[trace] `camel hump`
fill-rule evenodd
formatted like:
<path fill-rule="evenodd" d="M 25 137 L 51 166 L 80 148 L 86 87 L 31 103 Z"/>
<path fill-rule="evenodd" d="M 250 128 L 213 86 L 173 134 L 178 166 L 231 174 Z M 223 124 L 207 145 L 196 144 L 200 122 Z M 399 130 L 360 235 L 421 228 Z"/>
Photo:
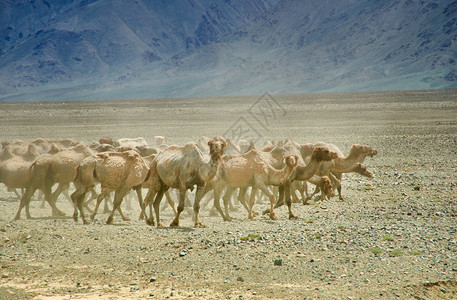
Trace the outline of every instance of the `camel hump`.
<path fill-rule="evenodd" d="M 54 143 L 52 143 L 51 146 L 50 150 L 46 153 L 51 154 L 55 154 L 63 150 L 62 146 L 60 146 Z"/>
<path fill-rule="evenodd" d="M 262 153 L 258 150 L 256 149 L 252 149 L 250 150 L 244 154 L 247 157 L 259 156 Z"/>
<path fill-rule="evenodd" d="M 27 152 L 26 154 L 32 156 L 38 156 L 39 154 L 39 153 L 36 146 L 35 145 L 31 143 L 28 147 Z"/>

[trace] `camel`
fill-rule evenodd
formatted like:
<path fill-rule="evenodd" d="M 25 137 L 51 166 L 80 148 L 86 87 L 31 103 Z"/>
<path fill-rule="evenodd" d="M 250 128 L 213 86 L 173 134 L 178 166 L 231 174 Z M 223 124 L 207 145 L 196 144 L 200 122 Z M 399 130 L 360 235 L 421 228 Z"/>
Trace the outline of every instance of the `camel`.
<path fill-rule="evenodd" d="M 124 197 L 132 188 L 137 190 L 140 189 L 149 171 L 149 163 L 136 152 L 131 150 L 123 152 L 107 152 L 87 157 L 77 166 L 74 181 L 76 189 L 71 195 L 75 207 L 73 218 L 77 222 L 79 211 L 84 224 L 87 224 L 83 210 L 83 205 L 86 193 L 94 187 L 96 183 L 101 183 L 102 191 L 98 197 L 96 206 L 91 216 L 92 221 L 93 220 L 101 202 L 109 192 L 115 191 L 115 194 L 112 211 L 106 222 L 108 224 L 112 224 L 114 212 L 119 208 Z"/>
<path fill-rule="evenodd" d="M 272 166 L 265 157 L 266 154 L 254 149 L 240 155 L 227 156 L 223 157 L 224 163 L 222 166 L 217 180 L 213 182 L 214 196 L 214 203 L 216 208 L 224 220 L 230 220 L 228 213 L 228 207 L 227 198 L 224 198 L 225 214 L 221 211 L 219 200 L 221 191 L 227 186 L 234 188 L 241 188 L 243 192 L 250 186 L 254 188 L 259 189 L 269 198 L 271 206 L 270 218 L 276 220 L 277 218 L 273 210 L 275 198 L 271 193 L 267 186 L 272 185 L 279 185 L 286 181 L 298 165 L 298 156 L 284 156 L 285 166 L 281 169 L 277 169 Z M 248 212 L 248 217 L 252 219 L 253 215 L 252 207 L 254 203 L 250 201 L 247 206 Z"/>
<path fill-rule="evenodd" d="M 290 176 L 283 182 L 279 186 L 279 196 L 278 203 L 273 204 L 271 209 L 263 212 L 272 214 L 272 208 L 276 208 L 281 206 L 277 204 L 282 202 L 284 191 L 286 194 L 286 201 L 288 208 L 289 215 L 289 219 L 297 219 L 296 215 L 292 212 L 291 205 L 290 195 L 291 187 L 290 189 L 291 183 L 295 180 L 300 180 L 302 181 L 307 180 L 313 176 L 317 171 L 320 165 L 325 162 L 333 159 L 337 157 L 337 154 L 325 148 L 317 147 L 313 152 L 310 160 L 308 164 L 304 166 L 303 165 L 299 165 L 295 168 Z"/>
<path fill-rule="evenodd" d="M 34 160 L 41 154 L 37 152 L 36 146 L 33 144 L 29 144 L 27 148 L 26 152 L 19 156 L 14 154 L 11 148 L 15 147 L 11 145 L 7 145 L 0 154 L 0 183 L 4 183 L 9 190 L 15 192 L 19 199 L 22 198 L 16 190 L 17 188 L 22 189 L 26 188 L 30 181 L 30 168 Z M 29 206 L 27 206 L 25 210 L 29 211 Z"/>
<path fill-rule="evenodd" d="M 304 144 L 301 148 L 301 154 L 305 157 L 316 147 L 325 147 L 337 153 L 338 157 L 332 161 L 322 164 L 317 174 L 322 176 L 324 175 L 329 177 L 332 181 L 333 185 L 337 188 L 340 200 L 344 200 L 341 191 L 341 182 L 343 173 L 355 172 L 366 177 L 372 178 L 373 174 L 367 170 L 365 166 L 361 165 L 367 156 L 372 157 L 378 153 L 377 150 L 365 145 L 355 144 L 351 146 L 349 154 L 345 157 L 339 148 L 336 145 L 320 142 L 315 144 Z M 313 197 L 319 190 L 317 186 L 315 192 L 309 197 Z"/>
<path fill-rule="evenodd" d="M 329 177 L 327 176 L 319 176 L 315 175 L 305 181 L 312 183 L 321 189 L 321 197 L 320 195 L 319 200 L 323 200 L 327 197 L 329 199 L 335 195 L 334 191 L 333 186 Z M 302 198 L 302 202 L 304 206 L 308 204 L 308 200 L 311 199 L 308 195 L 307 197 Z"/>
<path fill-rule="evenodd" d="M 29 205 L 31 197 L 37 189 L 41 189 L 45 196 L 45 200 L 51 205 L 52 209 L 53 215 L 66 215 L 55 206 L 56 196 L 57 195 L 72 182 L 75 176 L 75 170 L 77 165 L 86 157 L 95 153 L 81 141 L 73 147 L 56 152 L 58 153 L 51 154 L 47 153 L 40 156 L 34 161 L 30 169 L 30 181 L 22 198 L 16 215 L 14 219 L 16 220 L 20 219 L 20 214 L 25 205 Z M 52 194 L 52 186 L 56 183 L 60 183 L 59 188 Z M 27 214 L 27 218 L 31 218 L 30 214 L 26 210 Z"/>
<path fill-rule="evenodd" d="M 129 147 L 133 148 L 141 146 L 147 146 L 148 144 L 144 138 L 142 137 L 139 137 L 135 138 L 122 138 L 117 140 L 113 142 L 113 146 L 117 148 L 122 147 Z"/>
<path fill-rule="evenodd" d="M 210 159 L 201 151 L 195 142 L 188 143 L 184 146 L 173 145 L 166 148 L 156 156 L 151 166 L 148 185 L 151 186 L 145 200 L 141 211 L 146 215 L 144 209 L 148 204 L 150 208 L 150 217 L 146 219 L 147 224 L 154 224 L 151 209 L 151 202 L 153 206 L 158 227 L 162 227 L 159 213 L 160 203 L 164 193 L 170 188 L 175 188 L 179 189 L 179 202 L 176 216 L 169 226 L 179 226 L 179 218 L 181 213 L 184 209 L 185 196 L 187 189 L 193 189 L 197 184 L 197 191 L 195 196 L 194 209 L 195 227 L 205 227 L 199 218 L 200 201 L 205 190 L 206 183 L 214 177 L 219 167 L 224 150 L 227 144 L 222 137 L 210 139 L 207 143 L 209 149 Z M 153 202 L 150 201 L 156 196 Z"/>

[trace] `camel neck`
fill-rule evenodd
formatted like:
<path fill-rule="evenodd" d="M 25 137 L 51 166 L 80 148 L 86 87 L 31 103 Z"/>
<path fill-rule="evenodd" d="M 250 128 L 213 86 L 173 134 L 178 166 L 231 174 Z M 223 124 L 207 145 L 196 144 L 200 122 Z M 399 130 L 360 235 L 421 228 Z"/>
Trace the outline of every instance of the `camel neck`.
<path fill-rule="evenodd" d="M 296 180 L 307 180 L 313 176 L 315 174 L 319 167 L 320 162 L 318 162 L 314 159 L 310 159 L 312 160 L 305 166 L 301 166 L 299 165 L 296 170 Z"/>

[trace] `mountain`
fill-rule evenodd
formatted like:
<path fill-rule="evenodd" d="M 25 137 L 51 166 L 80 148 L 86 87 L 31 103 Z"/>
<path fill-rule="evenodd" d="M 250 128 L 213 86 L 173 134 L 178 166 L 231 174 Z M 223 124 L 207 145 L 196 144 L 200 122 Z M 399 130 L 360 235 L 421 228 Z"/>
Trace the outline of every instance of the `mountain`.
<path fill-rule="evenodd" d="M 148 0 L 34 1 L 4 1 L 0 2 L 0 101 L 133 98 L 148 97 L 177 97 L 273 93 L 302 93 L 307 92 L 445 88 L 457 87 L 457 1 L 446 0 L 434 1 L 404 0 L 375 1 L 369 0 L 256 0 L 252 1 L 234 0 L 215 1 L 207 0 Z"/>

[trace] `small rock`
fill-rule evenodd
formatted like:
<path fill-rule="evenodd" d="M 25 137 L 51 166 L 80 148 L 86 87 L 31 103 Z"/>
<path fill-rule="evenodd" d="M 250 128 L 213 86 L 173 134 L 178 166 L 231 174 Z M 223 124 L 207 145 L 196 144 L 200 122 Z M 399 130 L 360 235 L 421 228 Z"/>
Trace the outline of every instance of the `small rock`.
<path fill-rule="evenodd" d="M 158 279 L 157 278 L 153 276 L 153 277 L 150 278 L 150 282 L 154 282 Z"/>
<path fill-rule="evenodd" d="M 181 257 L 185 256 L 187 253 L 185 252 L 180 252 L 179 255 Z"/>
<path fill-rule="evenodd" d="M 282 266 L 283 262 L 282 263 L 282 259 L 277 259 L 274 261 L 274 265 L 277 266 Z"/>
<path fill-rule="evenodd" d="M 131 287 L 130 290 L 130 292 L 135 292 L 139 290 L 139 288 L 134 286 L 135 287 Z"/>
<path fill-rule="evenodd" d="M 237 279 L 237 281 L 244 282 L 244 278 L 240 276 L 238 276 Z"/>

